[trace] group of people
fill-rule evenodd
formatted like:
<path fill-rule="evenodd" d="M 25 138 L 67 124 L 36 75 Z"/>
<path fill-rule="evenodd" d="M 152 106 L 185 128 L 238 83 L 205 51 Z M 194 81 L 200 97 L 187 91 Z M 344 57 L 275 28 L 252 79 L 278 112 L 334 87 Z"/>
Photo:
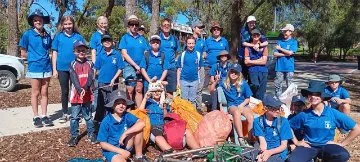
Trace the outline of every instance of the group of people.
<path fill-rule="evenodd" d="M 64 123 L 70 120 L 71 137 L 67 145 L 75 147 L 79 140 L 79 120 L 85 119 L 89 141 L 94 144 L 100 142 L 103 154 L 107 161 L 126 161 L 134 150 L 134 161 L 147 161 L 142 151 L 144 146 L 143 135 L 144 122 L 127 111 L 131 108 L 146 110 L 150 119 L 152 140 L 165 154 L 175 152 L 164 137 L 164 119 L 168 111 L 169 102 L 177 90 L 181 89 L 181 98 L 189 101 L 200 110 L 204 105 L 202 99 L 203 90 L 208 87 L 211 95 L 211 110 L 221 109 L 230 113 L 241 146 L 249 146 L 249 138 L 245 137 L 242 130 L 241 115 L 245 116 L 248 123 L 248 131 L 255 136 L 259 151 L 257 161 L 310 161 L 317 157 L 330 161 L 347 161 L 350 155 L 343 147 L 360 134 L 360 127 L 349 117 L 351 101 L 348 92 L 341 86 L 341 78 L 336 75 L 330 75 L 327 88 L 324 82 L 310 82 L 309 88 L 301 90 L 303 97 L 307 98 L 307 106 L 304 98 L 295 97 L 292 106 L 293 114 L 287 119 L 279 116 L 282 103 L 278 99 L 282 92 L 282 83 L 284 79 L 288 85 L 293 81 L 294 71 L 294 55 L 297 49 L 297 42 L 292 36 L 295 27 L 290 24 L 281 29 L 283 37 L 276 44 L 274 54 L 276 62 L 275 96 L 265 96 L 267 83 L 268 71 L 267 65 L 268 47 L 267 39 L 257 26 L 255 17 L 250 15 L 241 31 L 241 44 L 239 48 L 238 62 L 233 62 L 229 53 L 228 41 L 221 36 L 223 29 L 217 21 L 212 24 L 210 30 L 212 35 L 204 40 L 202 33 L 205 26 L 200 21 L 192 24 L 193 34 L 185 39 L 185 48 L 181 49 L 179 41 L 171 32 L 171 19 L 164 18 L 160 23 L 161 32 L 146 39 L 141 21 L 134 14 L 127 18 L 127 33 L 123 35 L 117 46 L 108 31 L 108 19 L 103 16 L 98 17 L 96 24 L 96 31 L 91 35 L 89 47 L 77 28 L 73 16 L 63 16 L 58 27 L 58 31 L 53 39 L 44 29 L 44 25 L 50 22 L 49 17 L 36 10 L 27 18 L 31 28 L 24 33 L 20 41 L 21 56 L 28 58 L 28 70 L 26 76 L 31 79 L 31 102 L 34 114 L 33 122 L 35 127 L 52 126 L 52 122 L 47 115 L 48 89 L 51 76 L 58 78 L 61 88 L 61 99 L 63 116 L 59 119 Z M 251 95 L 263 101 L 265 114 L 255 119 L 251 110 L 248 106 Z M 184 144 L 193 149 L 200 147 L 191 130 L 186 130 Z M 335 128 L 349 135 L 341 142 L 334 141 Z M 123 77 L 126 87 L 126 95 L 119 95 L 118 86 Z M 291 140 L 292 153 L 288 156 L 288 140 Z M 42 114 L 38 113 L 38 99 L 40 95 Z M 71 113 L 67 111 L 69 101 L 71 105 Z M 86 59 L 91 52 L 91 60 Z M 51 50 L 52 54 L 51 60 L 49 54 Z M 91 116 L 95 110 L 95 117 Z"/>

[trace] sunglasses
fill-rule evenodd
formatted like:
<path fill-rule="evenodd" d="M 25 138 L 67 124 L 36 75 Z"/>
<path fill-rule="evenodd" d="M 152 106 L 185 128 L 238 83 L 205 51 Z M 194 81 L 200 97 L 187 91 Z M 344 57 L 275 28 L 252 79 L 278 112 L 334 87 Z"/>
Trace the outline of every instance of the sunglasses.
<path fill-rule="evenodd" d="M 221 29 L 219 28 L 213 28 L 212 31 L 221 31 Z"/>
<path fill-rule="evenodd" d="M 137 23 L 129 23 L 128 26 L 132 27 L 133 26 L 138 27 L 140 25 Z"/>
<path fill-rule="evenodd" d="M 88 51 L 86 50 L 74 50 L 78 53 L 86 53 Z"/>
<path fill-rule="evenodd" d="M 160 44 L 160 41 L 154 40 L 149 43 L 153 44 Z"/>
<path fill-rule="evenodd" d="M 255 33 L 257 34 L 252 34 L 253 37 L 259 37 L 261 35 L 259 34 Z"/>

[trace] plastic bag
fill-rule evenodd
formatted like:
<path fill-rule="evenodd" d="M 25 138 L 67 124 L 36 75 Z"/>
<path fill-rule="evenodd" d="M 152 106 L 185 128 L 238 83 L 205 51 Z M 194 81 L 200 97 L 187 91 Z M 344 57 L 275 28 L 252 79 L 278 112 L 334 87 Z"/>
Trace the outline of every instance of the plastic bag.
<path fill-rule="evenodd" d="M 181 118 L 187 122 L 187 128 L 194 132 L 196 131 L 198 125 L 202 118 L 202 115 L 199 114 L 194 106 L 189 101 L 182 99 L 180 98 L 182 97 L 174 97 L 173 101 L 171 105 L 171 108 L 174 113 L 178 114 Z"/>
<path fill-rule="evenodd" d="M 298 88 L 297 90 L 298 86 L 296 84 L 292 83 L 291 83 L 289 87 L 287 88 L 285 92 L 282 93 L 279 97 L 280 101 L 284 103 L 282 106 L 282 109 L 284 112 L 285 113 L 284 116 L 285 117 L 287 118 L 291 113 L 290 109 L 291 103 L 293 96 L 296 96 L 298 93 Z"/>

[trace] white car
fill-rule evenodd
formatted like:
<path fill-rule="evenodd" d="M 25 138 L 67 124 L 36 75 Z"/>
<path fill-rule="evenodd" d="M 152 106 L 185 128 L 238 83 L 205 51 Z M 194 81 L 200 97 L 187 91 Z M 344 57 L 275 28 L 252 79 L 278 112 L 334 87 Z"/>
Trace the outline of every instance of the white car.
<path fill-rule="evenodd" d="M 25 68 L 24 64 L 24 60 L 18 57 L 8 55 L 0 54 L 0 91 L 10 91 L 14 90 L 16 84 L 20 79 L 24 78 Z"/>

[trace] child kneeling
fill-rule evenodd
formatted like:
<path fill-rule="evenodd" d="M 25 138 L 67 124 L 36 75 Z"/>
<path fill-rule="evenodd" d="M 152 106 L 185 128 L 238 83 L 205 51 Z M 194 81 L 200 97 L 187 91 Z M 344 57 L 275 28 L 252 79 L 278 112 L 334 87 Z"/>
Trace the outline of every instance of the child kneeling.
<path fill-rule="evenodd" d="M 135 162 L 145 162 L 147 161 L 146 157 L 142 155 L 143 143 L 143 128 L 145 127 L 145 123 L 133 115 L 127 112 L 127 108 L 134 103 L 126 98 L 119 96 L 117 91 L 115 91 L 111 94 L 112 100 L 105 107 L 112 107 L 112 113 L 107 115 L 102 121 L 100 127 L 97 139 L 100 143 L 101 149 L 102 147 L 102 152 L 107 161 L 112 162 L 125 162 L 129 157 L 134 146 L 136 156 L 134 159 Z"/>

